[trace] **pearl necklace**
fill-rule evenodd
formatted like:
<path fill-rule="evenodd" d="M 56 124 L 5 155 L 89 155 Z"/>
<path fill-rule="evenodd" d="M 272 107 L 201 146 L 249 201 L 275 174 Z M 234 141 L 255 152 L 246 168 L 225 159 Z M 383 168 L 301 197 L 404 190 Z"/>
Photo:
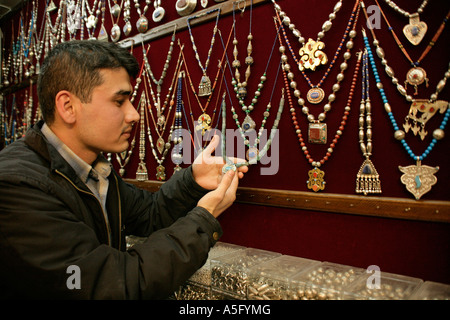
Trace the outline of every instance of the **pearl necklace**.
<path fill-rule="evenodd" d="M 309 38 L 305 44 L 305 38 L 301 36 L 301 34 L 299 30 L 295 28 L 295 25 L 291 24 L 290 18 L 286 16 L 284 17 L 285 23 L 289 24 L 293 34 L 297 37 L 302 47 L 299 52 L 300 56 L 299 63 L 299 68 L 302 72 L 304 69 L 308 69 L 314 72 L 317 66 L 326 64 L 328 61 L 327 55 L 322 51 L 325 47 L 325 43 L 320 40 L 324 37 L 325 33 L 331 29 L 332 25 L 332 20 L 334 20 L 338 11 L 342 8 L 342 0 L 339 0 L 335 5 L 331 14 L 329 14 L 329 19 L 323 23 L 321 31 L 317 33 L 317 40 L 314 41 L 313 39 Z M 285 15 L 285 13 L 281 11 L 281 7 L 273 0 L 272 1 L 275 8 L 276 12 Z"/>
<path fill-rule="evenodd" d="M 405 97 L 406 101 L 411 103 L 409 114 L 405 119 L 405 122 L 403 126 L 406 133 L 411 129 L 415 136 L 418 134 L 423 141 L 428 132 L 425 129 L 426 122 L 434 116 L 436 112 L 445 113 L 449 103 L 443 100 L 437 100 L 439 94 L 445 87 L 447 80 L 450 76 L 450 64 L 444 75 L 443 79 L 438 82 L 435 93 L 431 94 L 429 99 L 413 99 L 412 96 L 407 94 L 405 87 L 399 83 L 394 71 L 387 63 L 384 50 L 381 48 L 379 40 L 377 39 L 373 28 L 370 28 L 374 40 L 373 42 L 376 47 L 376 51 L 377 55 L 381 60 L 382 65 L 384 65 L 386 74 L 392 79 L 392 84 L 395 85 L 399 93 Z M 364 5 L 362 2 L 362 6 L 368 22 L 369 23 L 368 16 Z M 409 122 L 410 118 L 413 122 L 413 126 Z"/>
<path fill-rule="evenodd" d="M 416 165 L 413 165 L 405 167 L 399 166 L 399 169 L 403 174 L 400 181 L 405 185 L 408 191 L 413 194 L 416 200 L 419 200 L 423 195 L 431 190 L 431 187 L 437 183 L 437 179 L 434 175 L 439 169 L 439 166 L 434 167 L 426 166 L 421 164 L 422 160 L 424 160 L 432 150 L 438 141 L 444 137 L 444 130 L 447 123 L 450 118 L 450 108 L 448 108 L 438 129 L 433 132 L 433 138 L 429 145 L 425 150 L 422 155 L 416 155 L 411 149 L 405 139 L 405 134 L 398 126 L 383 88 L 377 69 L 368 38 L 364 30 L 363 31 L 363 35 L 365 46 L 368 52 L 370 63 L 374 74 L 381 98 L 384 104 L 384 109 L 388 115 L 395 132 L 394 137 L 399 140 L 410 157 L 416 161 Z M 450 71 L 447 71 L 445 76 L 450 77 Z M 377 46 L 377 53 L 380 48 Z"/>
<path fill-rule="evenodd" d="M 410 42 L 410 43 L 414 45 L 418 45 L 422 40 L 427 30 L 427 26 L 425 22 L 419 20 L 419 16 L 428 3 L 428 0 L 424 0 L 420 6 L 416 11 L 416 12 L 412 14 L 401 8 L 391 0 L 385 0 L 386 3 L 397 12 L 408 18 L 410 23 L 403 28 L 403 32 L 405 36 Z"/>

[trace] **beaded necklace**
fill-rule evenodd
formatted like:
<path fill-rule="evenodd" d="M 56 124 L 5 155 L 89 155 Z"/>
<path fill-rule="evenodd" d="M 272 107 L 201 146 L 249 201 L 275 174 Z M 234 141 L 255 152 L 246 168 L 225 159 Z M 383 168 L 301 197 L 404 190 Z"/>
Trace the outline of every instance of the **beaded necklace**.
<path fill-rule="evenodd" d="M 239 70 L 241 66 L 241 62 L 238 58 L 238 49 L 237 47 L 238 41 L 236 37 L 236 26 L 234 29 L 234 33 L 233 46 L 234 44 L 233 53 L 234 59 L 231 66 L 235 69 L 235 75 L 232 81 L 235 91 L 239 98 L 243 100 L 247 94 L 247 89 L 246 89 L 251 72 L 251 67 L 254 62 L 253 56 L 252 58 L 253 48 L 252 43 L 253 37 L 251 29 L 252 25 L 253 0 L 252 0 L 250 6 L 250 13 L 249 32 L 247 36 L 248 43 L 247 46 L 247 56 L 245 59 L 245 63 L 247 66 L 245 73 L 245 80 L 241 82 L 241 76 Z M 233 24 L 236 25 L 235 10 L 235 2 L 233 5 Z M 245 7 L 241 9 L 241 14 L 243 14 Z"/>
<path fill-rule="evenodd" d="M 300 70 L 308 69 L 314 72 L 317 66 L 326 64 L 328 61 L 327 55 L 322 51 L 325 47 L 325 43 L 320 40 L 324 37 L 325 33 L 331 29 L 332 25 L 332 20 L 334 20 L 337 12 L 341 9 L 342 5 L 342 0 L 339 0 L 333 8 L 333 12 L 329 15 L 329 19 L 322 25 L 322 29 L 317 35 L 317 40 L 314 41 L 313 39 L 309 38 L 305 44 L 305 38 L 302 37 L 300 32 L 291 22 L 290 18 L 286 16 L 283 18 L 286 24 L 293 25 L 290 28 L 295 36 L 297 37 L 302 47 L 299 52 L 300 56 L 299 63 L 298 65 Z M 281 13 L 281 7 L 273 0 L 272 1 L 274 4 L 275 9 L 277 13 Z"/>
<path fill-rule="evenodd" d="M 163 126 L 165 122 L 165 118 L 163 114 L 168 102 L 170 92 L 172 89 L 172 85 L 169 89 L 169 93 L 166 98 L 162 107 L 161 104 L 161 87 L 166 76 L 172 56 L 174 43 L 175 43 L 175 38 L 176 26 L 173 32 L 168 51 L 166 57 L 164 66 L 159 79 L 157 79 L 152 71 L 151 67 L 149 63 L 146 55 L 144 51 L 144 45 L 142 44 L 144 60 L 145 64 L 145 70 L 148 76 L 156 86 L 156 98 L 154 98 L 154 104 L 156 108 L 157 112 L 158 123 L 159 127 Z M 181 54 L 180 52 L 176 65 L 178 66 L 180 60 Z M 149 44 L 147 51 L 151 48 Z"/>
<path fill-rule="evenodd" d="M 386 23 L 393 37 L 401 51 L 409 62 L 412 67 L 407 73 L 405 83 L 405 89 L 407 88 L 407 84 L 414 86 L 415 90 L 414 96 L 418 94 L 418 85 L 419 85 L 425 82 L 428 88 L 428 80 L 426 72 L 423 68 L 419 67 L 419 65 L 429 52 L 432 48 L 440 36 L 450 16 L 450 10 L 447 14 L 437 31 L 420 56 L 418 60 L 414 62 L 399 39 L 392 27 L 389 23 L 386 16 L 380 6 L 377 0 L 375 0 Z"/>
<path fill-rule="evenodd" d="M 361 151 L 365 159 L 357 174 L 355 193 L 362 193 L 365 195 L 375 193 L 381 193 L 381 184 L 379 179 L 379 175 L 373 163 L 370 159 L 373 151 L 372 136 L 373 130 L 372 132 L 373 123 L 371 113 L 371 104 L 369 92 L 369 76 L 368 55 L 367 50 L 364 50 L 363 56 L 362 81 L 362 98 L 360 104 L 359 129 L 358 137 Z"/>
<path fill-rule="evenodd" d="M 308 172 L 309 179 L 307 181 L 307 188 L 316 192 L 325 189 L 324 173 L 325 172 L 319 169 L 331 156 L 339 140 L 343 133 L 349 113 L 350 113 L 354 90 L 358 75 L 361 58 L 361 53 L 359 53 L 353 76 L 351 87 L 340 125 L 324 157 L 320 161 L 315 161 L 310 154 L 304 140 L 298 121 L 291 94 L 290 89 L 296 89 L 296 86 L 292 84 L 294 77 L 290 66 L 287 62 L 286 50 L 282 43 L 281 36 L 279 38 L 281 58 L 283 65 L 283 76 L 293 124 L 302 150 L 308 162 L 312 165 L 313 169 Z M 274 19 L 276 29 L 278 20 Z M 311 136 L 309 136 L 309 141 L 311 141 Z M 323 136 L 323 132 L 319 137 Z M 319 130 L 323 130 L 321 127 Z"/>
<path fill-rule="evenodd" d="M 116 153 L 116 159 L 120 167 L 119 173 L 122 178 L 125 173 L 125 167 L 129 162 L 131 158 L 135 144 L 138 129 L 136 125 L 135 128 L 132 140 L 130 144 L 129 150 L 125 150 L 120 153 Z M 139 74 L 136 80 L 133 92 L 130 99 L 130 103 L 133 104 L 138 91 L 139 86 L 142 80 L 142 75 L 145 65 L 144 61 L 141 66 Z M 136 109 L 139 113 L 141 109 L 141 100 Z M 141 117 L 140 120 L 141 122 Z M 140 146 L 141 148 L 141 143 Z"/>
<path fill-rule="evenodd" d="M 142 11 L 140 7 L 139 0 L 134 0 L 135 7 L 137 12 L 139 16 L 139 18 L 136 23 L 137 30 L 141 33 L 145 33 L 148 29 L 148 24 L 149 26 L 148 20 L 145 15 L 148 9 L 151 2 L 150 0 L 145 0 L 145 6 Z"/>
<path fill-rule="evenodd" d="M 180 70 L 178 77 L 176 107 L 174 123 L 173 140 L 174 145 L 172 152 L 172 161 L 175 165 L 174 170 L 174 174 L 181 170 L 180 164 L 183 162 L 182 155 L 182 144 L 183 140 L 182 135 L 182 109 L 183 105 L 182 94 L 182 80 L 184 75 L 184 71 Z"/>
<path fill-rule="evenodd" d="M 444 113 L 447 108 L 449 103 L 443 100 L 437 100 L 439 93 L 444 89 L 447 80 L 450 76 L 450 64 L 444 75 L 444 78 L 438 82 L 435 93 L 431 94 L 429 99 L 413 99 L 411 95 L 408 95 L 405 87 L 400 84 L 395 76 L 393 68 L 388 65 L 385 56 L 384 50 L 381 48 L 379 40 L 377 39 L 373 28 L 370 28 L 374 41 L 374 45 L 377 47 L 376 52 L 382 63 L 385 67 L 385 72 L 392 80 L 393 85 L 395 85 L 400 94 L 401 94 L 405 97 L 406 101 L 411 103 L 409 113 L 405 119 L 405 122 L 403 126 L 406 133 L 411 129 L 415 136 L 418 134 L 423 141 L 428 132 L 425 129 L 426 122 L 434 116 L 437 112 Z M 364 5 L 362 2 L 362 6 L 368 22 L 369 23 L 368 16 Z M 409 119 L 413 121 L 412 126 L 409 122 Z"/>
<path fill-rule="evenodd" d="M 270 136 L 266 143 L 260 152 L 256 156 L 252 157 L 249 161 L 245 161 L 240 163 L 235 163 L 227 157 L 226 148 L 226 105 L 225 100 L 226 94 L 224 93 L 222 101 L 222 156 L 224 160 L 225 164 L 222 168 L 222 172 L 225 173 L 230 170 L 236 171 L 238 167 L 253 165 L 262 159 L 270 148 L 272 142 L 277 131 L 278 126 L 284 106 L 285 101 L 284 94 L 284 90 L 282 90 L 282 96 L 281 96 L 276 118 L 272 127 Z"/>
<path fill-rule="evenodd" d="M 186 20 L 190 36 L 191 43 L 195 53 L 195 57 L 202 71 L 202 77 L 198 89 L 199 89 L 198 96 L 209 96 L 212 94 L 211 85 L 211 81 L 206 72 L 209 65 L 211 55 L 213 47 L 215 42 L 215 38 L 218 28 L 218 23 L 221 11 L 220 8 L 218 8 L 202 13 L 198 15 L 188 17 Z M 213 13 L 217 11 L 216 19 L 214 28 L 206 61 L 203 67 L 192 32 L 191 27 L 191 20 L 197 19 L 204 16 L 205 16 Z"/>
<path fill-rule="evenodd" d="M 431 190 L 432 186 L 437 183 L 437 178 L 433 175 L 439 170 L 439 166 L 433 167 L 420 164 L 424 160 L 432 150 L 438 141 L 444 137 L 444 129 L 450 117 L 450 108 L 447 108 L 440 126 L 433 133 L 433 139 L 425 150 L 420 156 L 415 154 L 411 149 L 405 139 L 405 133 L 398 126 L 387 98 L 382 85 L 371 49 L 370 43 L 364 30 L 363 31 L 363 35 L 365 46 L 368 52 L 370 62 L 376 81 L 379 92 L 384 105 L 384 108 L 390 120 L 395 132 L 394 137 L 401 142 L 406 151 L 411 158 L 416 161 L 416 165 L 413 165 L 405 167 L 399 166 L 399 170 L 404 174 L 401 177 L 401 181 L 406 187 L 409 192 L 413 194 L 416 200 L 419 200 L 423 195 Z M 450 72 L 445 73 L 450 77 Z"/>
<path fill-rule="evenodd" d="M 425 22 L 420 21 L 419 14 L 421 14 L 428 3 L 428 0 L 424 0 L 420 6 L 416 11 L 416 12 L 412 14 L 401 8 L 391 0 L 384 0 L 388 5 L 397 12 L 408 18 L 409 18 L 409 23 L 403 28 L 403 32 L 405 36 L 410 42 L 410 43 L 414 45 L 418 45 L 424 37 L 427 30 L 427 26 Z"/>
<path fill-rule="evenodd" d="M 235 122 L 243 139 L 244 143 L 248 148 L 246 155 L 247 160 L 252 161 L 259 161 L 260 157 L 258 158 L 259 151 L 258 146 L 261 136 L 264 131 L 266 122 L 270 115 L 271 103 L 278 77 L 281 66 L 279 62 L 279 67 L 275 79 L 271 95 L 269 101 L 263 114 L 263 119 L 260 128 L 253 144 L 251 146 L 249 139 L 246 138 L 246 133 L 253 131 L 256 127 L 255 121 L 251 118 L 249 114 L 253 109 L 256 104 L 264 86 L 263 85 L 266 80 L 267 71 L 270 63 L 280 30 L 278 29 L 274 39 L 274 42 L 260 83 L 258 84 L 258 88 L 250 106 L 245 106 L 243 100 L 239 94 L 236 95 L 242 108 L 246 115 L 244 121 L 241 126 L 238 115 L 231 100 L 231 94 L 226 80 L 225 83 L 231 106 L 231 111 Z M 221 34 L 219 33 L 222 45 L 225 48 Z M 233 73 L 230 65 L 230 73 L 232 76 Z M 225 78 L 225 71 L 223 71 L 223 75 Z M 278 125 L 278 120 L 275 127 L 275 129 Z M 235 85 L 234 81 L 230 82 Z M 235 91 L 236 93 L 236 86 Z"/>
<path fill-rule="evenodd" d="M 312 86 L 312 83 L 302 70 L 302 74 L 312 88 L 307 92 L 307 101 L 314 104 L 320 103 L 325 95 L 324 92 L 320 86 L 328 75 L 331 70 L 348 35 L 350 39 L 345 46 L 346 50 L 343 56 L 344 61 L 340 66 L 340 72 L 336 78 L 336 82 L 332 87 L 332 93 L 328 97 L 328 101 L 323 107 L 323 111 L 318 115 L 317 120 L 314 115 L 310 113 L 310 108 L 306 105 L 306 101 L 301 96 L 301 94 L 297 87 L 297 83 L 293 81 L 294 75 L 293 71 L 288 71 L 288 77 L 291 81 L 290 85 L 294 90 L 294 94 L 297 99 L 297 103 L 302 109 L 302 113 L 305 114 L 309 122 L 308 127 L 308 138 L 309 143 L 322 144 L 327 144 L 327 124 L 323 122 L 326 117 L 326 113 L 331 110 L 331 104 L 335 101 L 337 92 L 340 90 L 340 83 L 344 78 L 344 73 L 348 66 L 347 62 L 351 56 L 350 52 L 353 47 L 353 38 L 357 35 L 355 30 L 360 10 L 359 0 L 357 0 L 354 7 L 343 37 L 334 57 L 323 77 L 317 86 Z M 275 19 L 281 27 L 285 41 L 293 58 L 298 65 L 299 61 L 294 53 L 286 34 L 277 10 L 277 19 Z M 285 62 L 287 62 L 287 56 L 284 56 Z M 280 46 L 284 49 L 280 39 Z M 287 63 L 289 69 L 290 67 Z"/>
<path fill-rule="evenodd" d="M 220 66 L 223 62 L 226 55 L 226 50 L 230 41 L 233 29 L 234 29 L 234 24 L 230 31 L 227 42 L 226 47 L 223 53 L 221 60 L 219 61 L 219 65 L 213 85 L 209 87 L 210 93 L 208 96 L 208 99 L 204 107 L 203 106 L 199 98 L 199 94 L 197 94 L 192 82 L 186 61 L 183 48 L 179 41 L 178 45 L 179 45 L 183 60 L 187 77 L 189 81 L 190 87 L 202 112 L 202 113 L 198 118 L 197 122 L 198 126 L 195 126 L 195 131 L 201 131 L 203 136 L 207 131 L 211 129 L 211 122 L 212 120 L 210 115 L 206 113 L 206 111 L 212 98 L 218 80 L 219 74 L 221 70 Z M 193 116 L 192 111 L 190 116 Z"/>

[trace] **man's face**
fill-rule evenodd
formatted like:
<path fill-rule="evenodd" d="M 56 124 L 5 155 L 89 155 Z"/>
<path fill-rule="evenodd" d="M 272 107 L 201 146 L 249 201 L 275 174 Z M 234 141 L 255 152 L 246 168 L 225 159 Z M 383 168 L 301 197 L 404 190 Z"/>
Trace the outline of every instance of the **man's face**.
<path fill-rule="evenodd" d="M 132 89 L 129 76 L 124 68 L 117 69 L 101 69 L 100 73 L 103 79 L 103 83 L 93 89 L 91 100 L 89 103 L 82 103 L 76 121 L 77 135 L 85 151 L 94 153 L 105 152 L 118 153 L 127 149 L 129 145 L 129 140 L 133 124 L 139 120 L 139 115 L 129 100 Z"/>

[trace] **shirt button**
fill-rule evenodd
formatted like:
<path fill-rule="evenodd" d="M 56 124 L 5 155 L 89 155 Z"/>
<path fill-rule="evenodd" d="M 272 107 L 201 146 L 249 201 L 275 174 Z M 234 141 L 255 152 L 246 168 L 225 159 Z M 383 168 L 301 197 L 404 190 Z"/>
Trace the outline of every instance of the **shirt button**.
<path fill-rule="evenodd" d="M 213 238 L 216 242 L 219 238 L 219 236 L 218 232 L 214 232 L 213 234 Z"/>

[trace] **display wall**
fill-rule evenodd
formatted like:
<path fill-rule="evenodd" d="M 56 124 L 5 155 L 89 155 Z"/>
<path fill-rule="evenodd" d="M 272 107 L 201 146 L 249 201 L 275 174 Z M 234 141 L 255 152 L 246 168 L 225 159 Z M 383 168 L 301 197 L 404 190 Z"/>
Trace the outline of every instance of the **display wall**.
<path fill-rule="evenodd" d="M 205 10 L 199 0 L 191 15 L 180 16 L 175 8 L 177 0 L 160 1 L 166 13 L 160 22 L 153 21 L 154 0 L 145 12 L 149 22 L 148 31 L 141 33 L 135 28 L 139 17 L 134 1 L 130 1 L 130 21 L 133 28 L 127 37 L 122 33 L 117 44 L 130 49 L 142 65 L 145 50 L 149 66 L 157 80 L 161 77 L 172 41 L 173 51 L 161 87 L 161 101 L 169 94 L 174 97 L 172 109 L 169 102 L 162 112 L 167 118 L 167 125 L 157 126 L 157 107 L 148 105 L 143 127 L 149 128 L 155 151 L 145 135 L 145 165 L 148 177 L 140 182 L 139 130 L 123 175 L 128 181 L 155 191 L 164 180 L 157 179 L 157 165 L 164 166 L 167 180 L 174 172 L 175 165 L 171 157 L 172 143 L 163 162 L 157 163 L 154 154 L 161 161 L 163 154 L 157 150 L 158 131 L 167 143 L 178 100 L 183 102 L 180 121 L 186 135 L 183 144 L 185 167 L 194 159 L 195 150 L 191 141 L 204 143 L 211 136 L 194 135 L 197 120 L 204 112 L 212 118 L 211 127 L 222 130 L 222 108 L 225 108 L 227 135 L 227 156 L 245 156 L 243 143 L 233 116 L 232 107 L 241 125 L 245 124 L 245 114 L 233 90 L 232 77 L 236 75 L 233 66 L 235 46 L 238 51 L 241 79 L 245 77 L 245 59 L 247 55 L 247 37 L 250 31 L 253 37 L 251 55 L 253 59 L 244 104 L 251 105 L 264 71 L 267 78 L 250 115 L 259 131 L 269 101 L 271 106 L 261 137 L 261 145 L 270 134 L 284 89 L 284 106 L 271 147 L 258 164 L 253 164 L 241 183 L 236 203 L 219 218 L 224 230 L 222 241 L 318 260 L 335 262 L 366 268 L 370 265 L 377 265 L 384 271 L 413 276 L 428 280 L 449 283 L 450 250 L 450 194 L 447 184 L 450 177 L 450 148 L 448 136 L 437 135 L 439 139 L 433 143 L 433 131 L 443 126 L 449 99 L 449 88 L 444 85 L 437 98 L 447 102 L 425 124 L 427 133 L 423 140 L 410 129 L 404 137 L 414 154 L 421 155 L 430 148 L 421 165 L 440 169 L 433 174 L 438 180 L 417 199 L 402 183 L 400 167 L 418 165 L 394 134 L 393 124 L 385 109 L 370 61 L 368 74 L 371 109 L 373 151 L 370 158 L 379 175 L 382 193 L 366 194 L 355 192 L 357 175 L 364 160 L 359 140 L 363 61 L 359 61 L 359 71 L 355 72 L 358 54 L 364 50 L 363 27 L 371 44 L 373 40 L 364 12 L 354 0 L 345 0 L 322 40 L 326 46 L 321 50 L 328 56 L 328 62 L 302 74 L 287 45 L 286 37 L 297 57 L 302 46 L 285 24 L 286 38 L 274 19 L 275 13 L 273 1 L 208 1 Z M 319 104 L 305 103 L 317 121 L 336 84 L 348 40 L 342 40 L 348 26 L 356 31 L 343 79 L 323 123 L 327 124 L 327 142 L 322 144 L 308 142 L 308 119 L 298 104 L 292 88 L 286 88 L 280 61 L 280 39 L 301 96 L 304 100 L 310 87 L 304 75 L 314 84 L 320 83 L 326 96 Z M 10 143 L 12 120 L 23 123 L 25 106 L 30 106 L 30 94 L 33 99 L 30 125 L 35 121 L 38 102 L 36 96 L 35 75 L 15 75 L 10 64 L 2 73 L 2 145 Z M 14 56 L 12 41 L 17 46 L 21 38 L 26 49 L 30 22 L 34 16 L 35 38 L 45 39 L 45 1 L 25 1 L 21 8 L 0 20 L 3 37 L 2 66 L 8 66 L 8 58 Z M 428 30 L 419 45 L 410 44 L 401 30 L 409 23 L 409 19 L 393 9 L 383 0 L 379 4 L 389 23 L 413 61 L 417 61 L 442 24 L 450 8 L 446 1 L 429 1 L 420 15 Z M 278 0 L 278 4 L 304 38 L 314 40 L 338 1 L 308 1 Z M 447 25 L 420 64 L 429 81 L 418 86 L 416 96 L 413 84 L 406 85 L 407 94 L 414 99 L 429 99 L 449 68 L 450 52 L 448 46 L 450 34 Z M 384 51 L 387 62 L 402 85 L 411 66 L 396 42 L 374 0 L 364 1 L 375 35 Z M 376 47 L 372 46 L 376 68 L 397 124 L 402 130 L 411 105 L 392 82 L 376 53 Z M 53 26 L 58 24 L 58 8 L 66 8 L 65 21 L 75 17 L 76 5 L 105 5 L 104 29 L 109 34 L 115 20 L 122 29 L 125 24 L 123 7 L 118 19 L 110 14 L 114 1 L 67 1 L 67 7 L 54 0 L 57 9 L 48 14 Z M 317 161 L 327 156 L 319 169 L 324 172 L 325 189 L 317 191 L 308 188 L 308 172 L 313 168 L 306 155 Z M 202 71 L 194 50 L 195 45 L 201 65 L 205 67 L 211 49 L 206 71 L 215 87 L 211 96 L 197 96 Z M 67 28 L 62 33 L 66 41 L 100 35 L 101 11 L 95 32 L 85 26 L 71 34 Z M 139 109 L 142 93 L 152 102 L 150 82 L 156 95 L 157 86 L 149 79 L 147 90 L 142 76 L 133 103 Z M 398 0 L 396 4 L 408 12 L 415 12 L 423 2 Z M 114 167 L 119 171 L 127 156 L 110 155 Z M 177 83 L 178 70 L 182 70 L 181 92 L 170 90 L 172 82 Z M 421 181 L 425 185 L 434 183 L 429 174 Z M 138 1 L 143 13 L 146 1 Z M 11 117 L 13 101 L 17 112 Z M 299 132 L 304 140 L 304 148 L 299 141 Z M 338 129 L 343 133 L 334 142 Z M 126 1 L 116 1 L 118 5 L 126 6 Z M 44 46 L 41 53 L 43 58 L 48 48 Z M 335 54 L 342 41 L 342 50 Z M 184 62 L 177 70 L 178 60 Z M 37 66 L 35 56 L 31 65 Z M 335 56 L 333 67 L 327 72 Z M 21 37 L 21 20 L 24 27 Z M 218 30 L 213 37 L 215 24 Z"/>

